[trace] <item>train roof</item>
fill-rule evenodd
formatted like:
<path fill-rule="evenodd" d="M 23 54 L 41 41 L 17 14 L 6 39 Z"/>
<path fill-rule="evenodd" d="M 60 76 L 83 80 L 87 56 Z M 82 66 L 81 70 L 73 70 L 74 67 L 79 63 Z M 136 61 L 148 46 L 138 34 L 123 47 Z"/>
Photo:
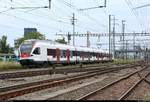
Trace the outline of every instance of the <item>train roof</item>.
<path fill-rule="evenodd" d="M 75 46 L 63 44 L 50 40 L 39 40 L 35 39 L 31 39 L 29 40 L 25 40 L 25 42 L 26 42 L 30 41 L 28 42 L 32 41 L 30 42 L 35 42 L 41 45 L 50 45 L 54 47 L 54 48 L 57 47 L 63 49 L 68 49 L 73 50 L 78 49 L 78 51 L 84 51 L 97 52 L 105 52 L 105 53 L 107 52 L 102 50 L 102 49 L 87 47 L 79 46 Z"/>

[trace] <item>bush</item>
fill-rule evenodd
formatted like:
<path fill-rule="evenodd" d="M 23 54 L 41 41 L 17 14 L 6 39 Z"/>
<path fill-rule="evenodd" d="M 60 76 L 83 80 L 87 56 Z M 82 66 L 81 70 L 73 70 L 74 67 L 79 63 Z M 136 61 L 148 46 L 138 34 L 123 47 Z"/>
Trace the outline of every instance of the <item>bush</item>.
<path fill-rule="evenodd" d="M 0 70 L 14 69 L 19 69 L 24 68 L 17 62 L 0 62 Z"/>
<path fill-rule="evenodd" d="M 2 57 L 1 59 L 0 57 L 0 61 L 3 61 Z"/>
<path fill-rule="evenodd" d="M 117 59 L 113 61 L 115 62 L 113 63 L 118 64 L 127 64 L 135 62 L 134 60 L 125 60 L 121 59 Z"/>

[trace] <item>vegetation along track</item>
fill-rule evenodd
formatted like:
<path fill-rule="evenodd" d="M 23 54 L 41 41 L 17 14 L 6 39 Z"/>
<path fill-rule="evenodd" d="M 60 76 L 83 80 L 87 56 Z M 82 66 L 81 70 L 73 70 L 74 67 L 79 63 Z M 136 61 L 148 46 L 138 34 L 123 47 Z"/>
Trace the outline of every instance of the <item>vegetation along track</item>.
<path fill-rule="evenodd" d="M 61 78 L 53 80 L 48 80 L 42 81 L 31 83 L 21 85 L 17 86 L 13 86 L 6 88 L 2 89 L 4 88 L 1 88 L 0 99 L 1 100 L 3 100 L 11 98 L 18 96 L 24 95 L 25 94 L 30 93 L 44 89 L 53 87 L 61 85 L 65 83 L 71 83 L 71 82 L 87 78 L 97 75 L 102 75 L 100 74 L 108 73 L 114 71 L 120 70 L 125 68 L 129 68 L 129 66 L 128 67 L 123 67 L 107 68 L 108 69 L 104 68 L 103 70 L 98 69 L 100 70 L 97 70 L 91 71 L 81 75 L 74 76 L 63 78 Z M 134 67 L 132 66 L 130 66 L 130 67 Z"/>
<path fill-rule="evenodd" d="M 71 68 L 67 68 L 59 67 L 54 69 L 50 68 L 43 69 L 39 68 L 41 69 L 29 69 L 16 71 L 2 72 L 0 74 L 0 79 L 16 78 L 25 77 L 37 76 L 42 75 L 47 75 L 55 72 L 56 73 L 66 73 L 77 72 L 81 72 L 93 70 L 95 69 L 96 70 L 100 68 L 101 67 L 98 65 L 94 65 L 92 66 L 81 66 L 79 67 L 71 66 Z M 116 67 L 121 67 L 134 66 L 132 67 L 140 65 L 140 63 L 132 63 L 134 64 L 130 64 L 120 65 Z M 106 66 L 101 66 L 103 68 L 111 68 L 112 66 L 111 67 L 109 66 L 110 67 Z"/>
<path fill-rule="evenodd" d="M 119 79 L 119 80 L 112 82 L 88 94 L 83 96 L 76 100 L 122 100 L 128 97 L 131 92 L 132 91 L 134 90 L 137 85 L 138 87 L 138 83 L 139 84 L 148 76 L 150 72 L 146 70 L 149 68 L 147 67 L 146 67 L 141 70 L 134 72 L 124 77 Z"/>

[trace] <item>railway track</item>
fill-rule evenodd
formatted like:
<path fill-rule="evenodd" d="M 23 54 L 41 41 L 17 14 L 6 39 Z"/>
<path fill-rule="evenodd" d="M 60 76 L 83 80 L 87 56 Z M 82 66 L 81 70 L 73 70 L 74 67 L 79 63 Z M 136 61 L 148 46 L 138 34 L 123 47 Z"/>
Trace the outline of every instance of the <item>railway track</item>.
<path fill-rule="evenodd" d="M 128 90 L 117 100 L 130 100 L 128 99 L 134 100 L 132 99 L 136 100 L 135 99 L 141 100 L 145 100 L 142 98 L 144 98 L 144 94 L 143 96 L 144 92 L 140 93 L 142 92 L 138 92 L 137 88 L 139 87 L 141 88 L 139 89 L 141 90 L 145 90 L 146 91 L 150 88 L 146 89 L 141 89 L 145 87 L 141 87 L 140 86 L 142 86 L 143 82 L 144 83 L 148 84 L 148 87 L 150 87 L 150 82 L 147 78 L 150 74 L 150 72 L 148 73 L 138 81 Z"/>
<path fill-rule="evenodd" d="M 100 66 L 96 65 L 97 66 L 84 66 L 69 68 L 63 68 L 59 67 L 54 69 L 50 68 L 42 69 L 24 70 L 17 71 L 1 72 L 0 75 L 0 79 L 16 78 L 27 77 L 36 76 L 43 75 L 47 75 L 51 74 L 55 72 L 56 73 L 68 73 L 77 72 L 81 72 L 93 70 L 97 70 L 100 69 Z M 121 65 L 116 67 L 125 67 L 130 66 L 128 67 L 132 66 L 135 67 L 133 66 L 138 66 L 141 64 L 139 63 L 132 63 L 134 64 Z M 111 66 L 102 66 L 102 68 L 109 68 L 113 66 Z"/>
<path fill-rule="evenodd" d="M 129 96 L 136 87 L 144 81 L 148 82 L 149 84 L 149 82 L 146 78 L 150 73 L 150 71 L 147 71 L 148 67 L 145 67 L 144 69 L 131 73 L 131 74 L 119 79 L 119 80 L 112 82 L 94 91 L 79 98 L 76 100 L 119 100 L 130 99 L 128 98 Z"/>
<path fill-rule="evenodd" d="M 88 72 L 84 74 L 70 77 L 57 79 L 53 80 L 47 80 L 31 83 L 26 84 L 17 86 L 14 86 L 3 88 L 0 89 L 1 90 L 0 95 L 0 100 L 4 100 L 18 96 L 24 95 L 25 94 L 30 93 L 41 90 L 57 86 L 61 85 L 65 83 L 71 83 L 71 82 L 87 78 L 92 77 L 96 75 L 98 75 L 111 72 L 114 71 L 120 70 L 126 68 L 130 67 L 128 66 L 124 67 L 126 66 L 122 67 L 108 68 L 106 69 L 105 67 L 102 71 L 102 68 L 100 71 L 100 69 Z M 132 67 L 136 65 L 131 65 L 133 66 L 129 66 Z"/>

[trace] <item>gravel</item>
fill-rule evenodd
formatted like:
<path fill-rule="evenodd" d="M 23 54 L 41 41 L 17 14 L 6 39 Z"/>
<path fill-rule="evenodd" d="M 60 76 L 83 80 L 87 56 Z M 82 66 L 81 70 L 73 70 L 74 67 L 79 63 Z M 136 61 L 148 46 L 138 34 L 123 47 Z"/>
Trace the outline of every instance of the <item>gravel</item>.
<path fill-rule="evenodd" d="M 150 73 L 146 78 L 146 79 L 150 81 Z"/>
<path fill-rule="evenodd" d="M 142 81 L 130 94 L 125 100 L 150 100 L 150 84 L 146 83 L 148 82 Z"/>
<path fill-rule="evenodd" d="M 78 73 L 68 73 L 67 75 L 63 74 L 59 74 L 45 75 L 36 76 L 30 77 L 17 78 L 13 78 L 0 80 L 0 84 L 1 82 L 0 87 L 1 88 L 11 86 L 16 85 L 28 83 L 36 81 L 40 81 L 48 79 L 51 79 L 63 77 L 74 75 L 76 75 L 84 73 L 85 72 L 80 73 L 82 72 Z"/>
<path fill-rule="evenodd" d="M 70 84 L 65 84 L 64 82 L 64 85 L 55 87 L 53 88 L 43 90 L 21 96 L 14 98 L 11 99 L 14 100 L 34 100 L 38 99 L 38 100 L 42 99 L 42 100 L 46 98 L 46 99 L 50 96 L 52 95 L 53 96 L 61 92 L 67 92 L 65 91 L 70 90 L 76 87 L 79 87 L 87 85 L 90 87 L 86 87 L 83 89 L 75 91 L 76 92 L 72 91 L 71 93 L 62 95 L 57 95 L 60 97 L 55 97 L 52 99 L 62 100 L 60 99 L 67 100 L 74 100 L 90 92 L 92 91 L 90 90 L 94 90 L 107 84 L 115 80 L 116 80 L 122 76 L 124 76 L 128 73 L 130 73 L 134 71 L 135 70 L 137 69 L 124 69 L 120 71 L 116 73 L 116 72 L 111 73 L 109 74 L 105 74 L 97 76 L 91 78 L 78 81 L 74 82 L 73 82 Z M 88 83 L 92 83 L 94 85 L 88 85 Z M 140 68 L 139 66 L 138 70 Z"/>
<path fill-rule="evenodd" d="M 105 99 L 110 100 L 116 100 L 127 90 L 134 84 L 136 83 L 137 80 L 138 82 L 139 77 L 137 75 L 133 75 L 135 76 L 132 76 L 129 78 L 119 82 L 113 85 L 98 92 L 97 95 L 91 97 L 86 100 L 107 100 Z"/>

